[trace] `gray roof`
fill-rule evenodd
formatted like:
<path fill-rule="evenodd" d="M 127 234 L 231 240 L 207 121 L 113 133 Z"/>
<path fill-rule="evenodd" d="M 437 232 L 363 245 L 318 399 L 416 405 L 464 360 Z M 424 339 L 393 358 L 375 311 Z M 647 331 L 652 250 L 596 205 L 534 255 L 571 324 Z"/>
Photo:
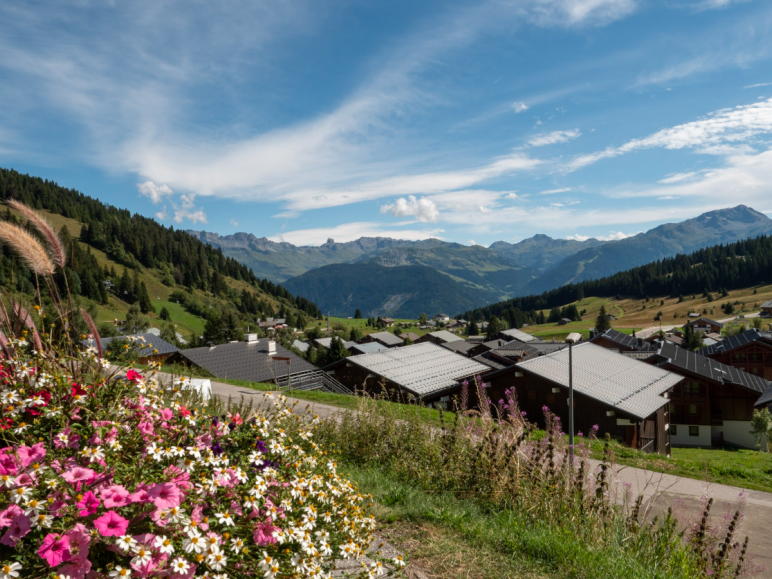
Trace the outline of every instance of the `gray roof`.
<path fill-rule="evenodd" d="M 528 346 L 534 348 L 538 351 L 538 355 L 544 355 L 561 350 L 567 347 L 567 344 L 563 342 L 535 340 L 536 341 L 529 342 Z"/>
<path fill-rule="evenodd" d="M 377 342 L 369 342 L 371 343 L 360 344 L 352 343 L 350 347 L 347 347 L 347 349 L 355 353 L 366 354 L 388 349 L 386 346 Z"/>
<path fill-rule="evenodd" d="M 457 386 L 460 379 L 489 371 L 488 367 L 430 342 L 426 342 L 347 358 L 345 363 L 353 363 L 377 375 L 385 378 L 420 397 L 431 395 Z"/>
<path fill-rule="evenodd" d="M 487 351 L 477 356 L 475 356 L 471 359 L 486 365 L 495 370 L 500 370 L 512 366 L 512 364 L 506 364 L 492 356 L 491 355 L 491 351 Z"/>
<path fill-rule="evenodd" d="M 445 348 L 454 352 L 464 355 L 468 353 L 468 351 L 474 348 L 479 344 L 469 342 L 465 340 L 456 340 L 458 341 L 447 342 L 439 345 Z"/>
<path fill-rule="evenodd" d="M 756 407 L 762 407 L 772 403 L 772 383 L 758 400 L 755 404 Z"/>
<path fill-rule="evenodd" d="M 772 345 L 772 334 L 755 329 L 751 329 L 731 337 L 727 338 L 716 344 L 701 348 L 697 352 L 704 356 L 710 356 L 730 351 L 753 342 L 758 341 L 765 342 Z"/>
<path fill-rule="evenodd" d="M 711 325 L 715 325 L 719 327 L 724 327 L 724 324 L 710 319 L 703 316 L 698 319 L 687 322 L 690 325 L 698 324 L 702 322 L 705 322 Z"/>
<path fill-rule="evenodd" d="M 453 342 L 463 340 L 461 337 L 450 332 L 443 330 L 432 332 L 427 335 L 443 340 L 445 343 L 449 342 Z"/>
<path fill-rule="evenodd" d="M 190 362 L 206 370 L 217 378 L 227 378 L 258 382 L 266 382 L 273 381 L 276 376 L 287 376 L 287 362 L 274 360 L 274 356 L 268 356 L 268 339 L 262 339 L 254 342 L 237 342 L 208 347 L 194 348 L 180 351 L 179 354 Z M 276 343 L 276 356 L 290 358 L 291 362 L 289 369 L 292 375 L 303 372 L 317 370 L 317 368 L 302 358 Z"/>
<path fill-rule="evenodd" d="M 667 365 L 671 368 L 681 369 L 692 374 L 698 375 L 706 379 L 717 383 L 741 386 L 749 390 L 760 393 L 765 392 L 769 386 L 769 382 L 761 377 L 718 362 L 709 358 L 677 346 L 673 344 L 665 343 L 657 354 L 658 365 Z"/>
<path fill-rule="evenodd" d="M 656 350 L 656 346 L 639 338 L 618 331 L 613 329 L 609 329 L 599 334 L 592 340 L 593 342 L 603 337 L 620 345 L 620 346 L 642 351 L 651 350 Z"/>
<path fill-rule="evenodd" d="M 315 339 L 316 344 L 327 349 L 329 349 L 331 345 L 331 343 L 333 339 L 332 337 L 324 337 L 326 338 L 321 338 Z"/>
<path fill-rule="evenodd" d="M 661 396 L 684 378 L 679 375 L 622 355 L 613 351 L 585 341 L 573 347 L 573 383 L 575 391 L 632 416 L 643 420 L 668 403 L 668 399 Z M 532 358 L 519 363 L 517 367 L 564 387 L 569 388 L 569 352 L 567 348 L 548 355 Z"/>
<path fill-rule="evenodd" d="M 521 342 L 528 342 L 532 341 L 536 339 L 535 337 L 522 331 L 518 329 L 512 329 L 502 331 L 499 333 L 509 337 L 517 340 Z"/>
<path fill-rule="evenodd" d="M 370 334 L 369 335 L 370 338 L 375 339 L 383 343 L 388 346 L 397 345 L 402 345 L 403 339 L 389 332 L 378 332 Z"/>
<path fill-rule="evenodd" d="M 158 355 L 171 354 L 180 351 L 175 345 L 169 343 L 152 333 L 135 333 L 124 336 L 100 338 L 103 350 L 108 350 L 108 345 L 113 339 L 120 340 L 132 336 L 137 337 L 141 341 L 143 338 L 146 346 L 139 351 L 139 356 L 142 357 L 154 355 Z M 85 340 L 81 342 L 86 346 L 96 345 L 92 340 Z M 152 350 L 158 350 L 157 354 Z"/>
<path fill-rule="evenodd" d="M 759 307 L 764 308 L 772 308 L 772 300 L 769 300 L 765 302 Z"/>
<path fill-rule="evenodd" d="M 301 352 L 303 353 L 307 352 L 310 348 L 310 344 L 308 342 L 304 342 L 297 339 L 295 339 L 292 344 L 293 347 L 297 349 Z"/>

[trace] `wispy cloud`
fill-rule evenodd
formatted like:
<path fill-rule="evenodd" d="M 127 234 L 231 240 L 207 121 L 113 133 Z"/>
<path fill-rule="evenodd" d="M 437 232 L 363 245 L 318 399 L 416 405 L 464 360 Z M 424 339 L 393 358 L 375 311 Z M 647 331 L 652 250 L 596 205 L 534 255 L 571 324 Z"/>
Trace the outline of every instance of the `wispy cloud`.
<path fill-rule="evenodd" d="M 528 146 L 533 147 L 538 147 L 567 142 L 581 136 L 581 132 L 577 129 L 573 129 L 571 130 L 567 130 L 555 131 L 539 135 L 530 139 L 527 143 Z"/>
<path fill-rule="evenodd" d="M 138 190 L 140 194 L 150 199 L 153 204 L 158 204 L 165 196 L 169 196 L 173 194 L 172 189 L 165 184 L 157 185 L 151 181 L 148 181 L 137 185 Z"/>
<path fill-rule="evenodd" d="M 419 240 L 435 238 L 441 238 L 440 234 L 444 233 L 444 229 L 418 230 L 404 230 L 390 229 L 378 222 L 355 222 L 333 227 L 297 230 L 278 233 L 268 239 L 279 242 L 283 241 L 297 245 L 320 245 L 331 239 L 340 242 L 352 241 L 362 237 L 388 237 L 394 239 Z"/>
<path fill-rule="evenodd" d="M 766 82 L 764 83 L 759 83 L 746 86 L 742 87 L 745 89 L 757 88 L 761 87 L 772 86 L 772 82 Z"/>
<path fill-rule="evenodd" d="M 412 195 L 407 198 L 399 198 L 394 203 L 381 205 L 380 210 L 381 214 L 390 213 L 395 216 L 400 217 L 413 217 L 419 221 L 426 223 L 438 222 L 440 214 L 435 203 L 430 199 L 424 198 L 418 199 Z"/>
<path fill-rule="evenodd" d="M 567 192 L 572 190 L 572 188 L 556 188 L 558 189 L 553 189 L 541 191 L 539 194 L 542 195 L 549 195 L 562 193 Z"/>
<path fill-rule="evenodd" d="M 525 103 L 521 101 L 513 102 L 511 106 L 512 108 L 516 114 L 524 112 L 529 108 Z"/>
<path fill-rule="evenodd" d="M 620 231 L 611 231 L 609 235 L 605 236 L 594 236 L 594 238 L 603 241 L 614 241 L 628 238 L 638 234 L 627 234 Z M 566 239 L 580 241 L 582 242 L 587 240 L 593 238 L 593 236 L 586 236 L 578 234 L 566 236 Z"/>

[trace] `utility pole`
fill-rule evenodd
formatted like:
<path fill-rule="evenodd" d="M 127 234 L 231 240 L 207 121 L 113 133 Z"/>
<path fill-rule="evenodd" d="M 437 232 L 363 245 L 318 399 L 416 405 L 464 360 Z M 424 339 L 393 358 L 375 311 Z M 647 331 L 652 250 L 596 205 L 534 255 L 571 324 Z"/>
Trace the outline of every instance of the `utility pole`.
<path fill-rule="evenodd" d="M 573 383 L 572 360 L 572 347 L 573 343 L 582 339 L 582 335 L 578 333 L 570 333 L 565 340 L 569 348 L 569 465 L 573 470 L 574 458 L 574 434 L 575 430 L 574 423 L 574 394 Z"/>

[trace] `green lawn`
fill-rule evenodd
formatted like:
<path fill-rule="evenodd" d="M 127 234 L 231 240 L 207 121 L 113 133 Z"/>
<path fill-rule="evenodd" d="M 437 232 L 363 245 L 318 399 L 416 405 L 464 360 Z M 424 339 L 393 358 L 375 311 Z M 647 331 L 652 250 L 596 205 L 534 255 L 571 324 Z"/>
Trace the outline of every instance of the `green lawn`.
<path fill-rule="evenodd" d="M 154 300 L 153 304 L 156 310 L 156 313 L 160 313 L 162 307 L 166 307 L 170 314 L 171 321 L 178 326 L 178 331 L 182 330 L 181 333 L 188 334 L 188 337 L 194 334 L 201 335 L 204 329 L 204 320 L 186 311 L 183 306 L 175 302 L 159 300 Z"/>

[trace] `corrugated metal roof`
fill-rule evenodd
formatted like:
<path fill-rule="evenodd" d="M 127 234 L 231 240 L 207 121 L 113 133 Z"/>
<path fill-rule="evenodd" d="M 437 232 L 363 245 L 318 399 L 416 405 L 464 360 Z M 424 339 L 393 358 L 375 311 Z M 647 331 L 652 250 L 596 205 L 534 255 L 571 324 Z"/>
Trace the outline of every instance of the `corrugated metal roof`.
<path fill-rule="evenodd" d="M 430 342 L 426 342 L 347 358 L 346 362 L 355 364 L 374 374 L 384 377 L 410 392 L 422 397 L 454 387 L 461 379 L 488 371 L 488 367 Z"/>
<path fill-rule="evenodd" d="M 677 368 L 703 377 L 711 381 L 721 384 L 737 385 L 758 393 L 763 393 L 769 386 L 769 382 L 761 377 L 721 363 L 699 354 L 666 342 L 656 355 L 661 359 L 660 365 L 667 365 L 672 368 Z"/>
<path fill-rule="evenodd" d="M 328 349 L 330 348 L 333 337 L 326 337 L 324 338 L 317 338 L 315 341 L 317 345 L 325 348 Z"/>
<path fill-rule="evenodd" d="M 375 333 L 369 334 L 369 337 L 377 340 L 388 346 L 393 346 L 402 344 L 403 339 L 389 332 L 377 332 Z"/>
<path fill-rule="evenodd" d="M 488 351 L 473 357 L 474 358 L 471 359 L 486 365 L 495 370 L 500 370 L 511 366 L 514 364 L 506 364 L 492 356 L 491 355 L 491 351 Z"/>
<path fill-rule="evenodd" d="M 729 337 L 716 344 L 702 348 L 696 352 L 704 356 L 710 356 L 730 351 L 753 342 L 759 341 L 772 344 L 772 334 L 755 329 L 751 329 L 734 336 Z"/>
<path fill-rule="evenodd" d="M 213 347 L 205 347 L 180 350 L 179 354 L 192 363 L 206 370 L 216 377 L 225 379 L 230 378 L 258 382 L 266 382 L 273 381 L 276 376 L 287 376 L 287 362 L 273 360 L 276 356 L 290 358 L 291 362 L 290 368 L 291 374 L 317 370 L 317 368 L 308 362 L 277 343 L 275 356 L 268 356 L 268 339 L 262 339 L 254 342 L 240 342 L 224 344 Z"/>
<path fill-rule="evenodd" d="M 440 345 L 445 348 L 460 354 L 467 354 L 469 350 L 474 348 L 480 344 L 470 342 L 463 340 L 457 340 L 459 341 L 447 342 Z"/>
<path fill-rule="evenodd" d="M 528 343 L 529 346 L 536 349 L 539 355 L 544 355 L 561 350 L 567 347 L 567 344 L 563 342 L 559 342 L 547 341 L 536 340 Z"/>
<path fill-rule="evenodd" d="M 348 349 L 364 354 L 371 353 L 379 351 L 389 349 L 381 343 L 375 342 L 369 342 L 371 343 L 359 344 L 353 343 Z"/>
<path fill-rule="evenodd" d="M 769 404 L 772 404 L 772 384 L 767 389 L 757 401 L 754 406 L 760 408 Z"/>
<path fill-rule="evenodd" d="M 156 355 L 171 354 L 180 351 L 175 345 L 169 343 L 158 336 L 151 333 L 137 333 L 124 336 L 102 338 L 101 342 L 103 350 L 107 349 L 108 345 L 113 339 L 120 340 L 130 336 L 133 336 L 139 339 L 144 339 L 145 347 L 140 350 L 139 355 L 142 357 Z M 85 340 L 81 342 L 86 346 L 90 346 L 95 341 Z M 157 354 L 152 350 L 158 350 Z"/>
<path fill-rule="evenodd" d="M 293 342 L 292 346 L 299 350 L 299 351 L 303 353 L 307 352 L 310 348 L 310 344 L 306 342 L 301 341 L 297 339 L 296 338 Z"/>
<path fill-rule="evenodd" d="M 522 331 L 518 329 L 514 329 L 505 330 L 499 333 L 525 343 L 535 340 L 535 337 Z"/>
<path fill-rule="evenodd" d="M 593 342 L 603 337 L 621 346 L 641 351 L 656 350 L 657 347 L 639 338 L 618 331 L 613 329 L 609 329 L 593 338 Z"/>
<path fill-rule="evenodd" d="M 439 331 L 428 333 L 433 337 L 440 339 L 447 343 L 450 342 L 454 342 L 459 341 L 464 339 L 452 333 L 444 330 Z"/>
<path fill-rule="evenodd" d="M 648 417 L 669 401 L 661 395 L 683 379 L 680 375 L 624 356 L 618 353 L 585 341 L 573 347 L 573 382 L 575 391 L 621 411 L 641 419 Z M 554 353 L 530 359 L 519 363 L 518 367 L 567 388 L 569 384 L 569 353 L 567 348 Z"/>

